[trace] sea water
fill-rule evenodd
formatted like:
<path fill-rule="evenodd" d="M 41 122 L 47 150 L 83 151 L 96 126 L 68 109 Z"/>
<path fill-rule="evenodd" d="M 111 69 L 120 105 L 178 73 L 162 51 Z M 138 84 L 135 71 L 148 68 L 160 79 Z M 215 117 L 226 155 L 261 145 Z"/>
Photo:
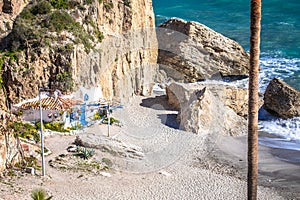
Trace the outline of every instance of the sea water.
<path fill-rule="evenodd" d="M 300 0 L 262 0 L 262 6 L 261 46 L 260 65 L 261 69 L 259 82 L 260 86 L 260 92 L 264 92 L 270 80 L 275 77 L 283 80 L 300 91 Z M 238 42 L 244 47 L 246 51 L 249 51 L 250 19 L 250 1 L 244 0 L 183 0 L 153 0 L 153 5 L 156 18 L 156 25 L 161 23 L 172 17 L 177 17 L 186 20 L 197 21 L 230 38 Z M 276 135 L 283 139 L 281 143 L 280 140 L 271 138 L 272 142 L 267 142 L 270 140 L 263 138 L 260 139 L 261 144 L 268 145 L 274 147 L 300 150 L 300 118 L 295 118 L 287 120 L 273 118 L 273 119 L 258 122 L 260 130 Z"/>

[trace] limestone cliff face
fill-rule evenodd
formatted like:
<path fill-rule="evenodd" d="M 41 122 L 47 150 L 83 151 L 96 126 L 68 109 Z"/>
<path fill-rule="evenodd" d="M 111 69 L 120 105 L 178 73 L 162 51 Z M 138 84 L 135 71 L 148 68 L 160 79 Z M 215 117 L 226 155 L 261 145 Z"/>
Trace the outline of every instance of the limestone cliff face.
<path fill-rule="evenodd" d="M 98 46 L 99 51 L 95 51 L 85 55 L 82 49 L 76 50 L 74 55 L 76 62 L 76 82 L 81 83 L 85 87 L 90 87 L 101 86 L 104 97 L 113 98 L 123 101 L 127 101 L 129 97 L 135 94 L 145 95 L 150 94 L 156 69 L 157 49 L 157 45 L 156 36 L 154 28 L 154 19 L 151 1 L 131 1 L 130 6 L 132 7 L 121 5 L 116 1 L 113 7 L 119 8 L 113 12 L 106 12 L 104 7 L 98 14 L 97 19 L 104 34 L 104 39 Z"/>
<path fill-rule="evenodd" d="M 78 0 L 69 0 L 63 8 L 51 1 L 44 0 L 40 1 L 30 1 L 15 20 L 12 30 L 8 30 L 6 36 L 2 37 L 0 48 L 6 53 L 2 53 L 2 85 L 6 91 L 9 102 L 16 103 L 24 99 L 31 98 L 38 94 L 38 88 L 45 87 L 52 89 L 59 89 L 66 93 L 76 92 L 80 98 L 87 91 L 95 91 L 94 88 L 99 88 L 97 97 L 102 96 L 106 98 L 121 101 L 127 101 L 134 94 L 140 94 L 145 95 L 150 93 L 153 82 L 154 74 L 157 68 L 156 62 L 157 56 L 157 44 L 154 26 L 154 17 L 151 0 L 144 1 L 140 0 L 105 0 L 101 1 L 97 0 L 86 1 Z"/>

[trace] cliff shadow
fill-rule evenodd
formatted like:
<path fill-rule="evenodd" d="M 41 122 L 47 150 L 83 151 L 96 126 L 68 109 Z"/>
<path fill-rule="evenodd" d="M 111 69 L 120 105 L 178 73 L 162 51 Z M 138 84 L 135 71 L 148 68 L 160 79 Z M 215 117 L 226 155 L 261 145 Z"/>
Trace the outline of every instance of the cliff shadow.
<path fill-rule="evenodd" d="M 142 103 L 139 105 L 141 106 L 149 108 L 156 110 L 160 110 L 177 111 L 172 106 L 168 104 L 166 95 L 159 95 L 161 96 L 150 97 L 142 100 Z"/>

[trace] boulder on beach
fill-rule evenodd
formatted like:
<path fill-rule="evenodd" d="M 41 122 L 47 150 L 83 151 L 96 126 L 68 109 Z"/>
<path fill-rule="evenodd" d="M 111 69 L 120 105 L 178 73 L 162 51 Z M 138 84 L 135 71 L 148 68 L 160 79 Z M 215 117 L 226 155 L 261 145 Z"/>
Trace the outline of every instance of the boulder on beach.
<path fill-rule="evenodd" d="M 85 147 L 98 149 L 102 151 L 102 152 L 106 152 L 112 154 L 113 156 L 117 156 L 135 159 L 141 159 L 145 156 L 141 147 L 130 144 L 125 143 L 116 139 L 111 138 L 101 135 L 93 133 L 84 133 L 79 135 L 78 135 L 75 141 L 75 144 L 81 146 Z"/>
<path fill-rule="evenodd" d="M 264 107 L 267 111 L 280 117 L 285 119 L 295 117 L 299 117 L 300 115 L 300 92 L 289 85 L 283 81 L 276 78 L 274 78 L 268 85 L 264 95 Z"/>
<path fill-rule="evenodd" d="M 157 35 L 159 46 L 158 64 L 160 65 L 160 69 L 164 70 L 173 80 L 180 82 L 196 82 L 200 80 L 211 79 L 238 79 L 248 77 L 249 67 L 249 55 L 245 51 L 241 45 L 234 41 L 197 22 L 186 21 L 176 18 L 172 18 L 159 26 L 157 30 Z"/>
<path fill-rule="evenodd" d="M 246 89 L 237 88 L 237 87 L 225 84 L 215 83 L 200 82 L 198 83 L 171 83 L 166 89 L 168 102 L 179 110 L 178 119 L 180 122 L 180 128 L 184 130 L 193 132 L 198 134 L 207 133 L 227 135 L 245 135 L 247 132 L 247 121 L 245 117 L 248 111 L 248 93 Z"/>

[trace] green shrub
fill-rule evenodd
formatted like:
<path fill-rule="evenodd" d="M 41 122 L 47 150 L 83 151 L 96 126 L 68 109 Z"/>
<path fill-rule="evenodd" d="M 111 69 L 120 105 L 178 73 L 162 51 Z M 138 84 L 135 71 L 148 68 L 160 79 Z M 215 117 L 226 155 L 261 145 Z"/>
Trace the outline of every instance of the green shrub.
<path fill-rule="evenodd" d="M 71 30 L 72 28 L 72 26 L 76 26 L 75 21 L 67 12 L 63 11 L 54 11 L 44 23 L 44 26 L 52 31 L 60 32 L 63 30 Z"/>
<path fill-rule="evenodd" d="M 50 123 L 44 123 L 45 128 L 53 131 L 62 132 L 70 132 L 68 131 L 70 130 L 64 129 L 64 123 L 58 122 L 52 122 Z"/>
<path fill-rule="evenodd" d="M 35 17 L 34 16 L 30 10 L 31 9 L 24 8 L 22 12 L 21 12 L 19 16 L 21 19 L 31 20 Z"/>
<path fill-rule="evenodd" d="M 70 72 L 62 72 L 56 75 L 56 83 L 58 83 L 60 88 L 63 88 L 60 90 L 65 91 L 72 90 L 74 86 L 72 75 Z"/>
<path fill-rule="evenodd" d="M 68 4 L 69 9 L 73 9 L 79 7 L 80 5 L 80 3 L 76 1 L 69 1 Z"/>
<path fill-rule="evenodd" d="M 15 137 L 20 137 L 28 139 L 33 139 L 37 144 L 40 140 L 40 136 L 37 130 L 36 126 L 32 125 L 28 123 L 25 123 L 16 121 L 14 122 L 9 123 L 9 128 L 12 130 Z"/>
<path fill-rule="evenodd" d="M 130 0 L 123 0 L 123 4 L 128 7 L 131 7 L 130 2 L 131 4 Z"/>
<path fill-rule="evenodd" d="M 38 3 L 35 6 L 31 7 L 30 12 L 34 15 L 42 14 L 46 14 L 50 13 L 52 8 L 51 4 L 47 1 L 42 1 Z"/>
<path fill-rule="evenodd" d="M 24 23 L 22 20 L 18 19 L 20 20 L 16 20 L 13 30 L 12 29 L 11 39 L 12 45 L 8 48 L 12 51 L 24 50 L 24 49 L 32 47 L 41 46 L 42 44 L 41 42 L 44 35 L 42 32 L 35 30 L 31 25 Z"/>
<path fill-rule="evenodd" d="M 91 39 L 92 41 L 92 36 L 88 34 L 80 24 L 81 23 L 75 22 L 75 21 L 67 12 L 63 11 L 55 11 L 47 18 L 49 19 L 44 21 L 44 27 L 48 28 L 51 31 L 60 32 L 64 30 L 66 30 L 72 32 L 76 38 L 77 43 L 81 43 L 85 45 L 86 50 L 88 50 L 92 48 L 92 46 L 90 42 Z"/>
<path fill-rule="evenodd" d="M 121 122 L 120 121 L 112 117 L 110 117 L 110 124 L 117 123 Z M 108 118 L 106 117 L 103 121 L 103 123 L 108 124 Z"/>
<path fill-rule="evenodd" d="M 43 122 L 43 130 L 46 129 L 53 130 L 51 131 L 64 132 L 69 132 L 69 130 L 68 129 L 64 129 L 64 123 L 60 122 Z M 35 125 L 37 130 L 40 130 L 40 122 L 36 122 L 36 124 Z"/>
<path fill-rule="evenodd" d="M 95 150 L 93 149 L 82 147 L 77 146 L 77 150 L 78 154 L 76 155 L 78 155 L 82 158 L 86 160 L 87 159 L 88 159 L 94 155 L 95 154 Z"/>
<path fill-rule="evenodd" d="M 94 121 L 95 120 L 101 119 L 101 117 L 99 113 L 97 112 L 96 112 L 93 117 Z"/>
<path fill-rule="evenodd" d="M 87 4 L 92 4 L 93 2 L 93 0 L 84 0 L 84 3 Z"/>
<path fill-rule="evenodd" d="M 82 43 L 84 46 L 87 52 L 88 51 L 93 48 L 91 42 L 93 40 L 93 36 L 86 32 L 81 24 L 77 22 L 65 11 L 62 9 L 73 9 L 73 8 L 85 10 L 86 8 L 82 5 L 80 5 L 78 1 L 74 0 L 43 0 L 34 5 L 30 5 L 24 9 L 16 20 L 13 27 L 12 31 L 9 37 L 10 45 L 5 47 L 11 51 L 23 50 L 28 49 L 34 50 L 38 47 L 51 46 L 53 40 L 59 40 L 56 36 L 48 34 L 51 32 L 57 32 L 59 33 L 64 30 L 70 32 L 74 35 L 76 44 Z M 96 28 L 94 32 L 97 39 L 101 42 L 103 38 L 103 34 Z M 94 0 L 85 0 L 86 3 L 90 3 L 94 2 Z"/>
<path fill-rule="evenodd" d="M 51 200 L 52 198 L 52 196 L 48 197 L 46 196 L 48 196 L 47 192 L 43 189 L 35 189 L 37 190 L 33 190 L 31 194 L 31 198 L 34 200 Z"/>
<path fill-rule="evenodd" d="M 11 60 L 9 61 L 18 61 L 18 56 L 17 58 L 16 52 L 10 52 L 8 51 L 4 53 L 3 57 L 7 57 Z"/>
<path fill-rule="evenodd" d="M 104 39 L 104 35 L 103 34 L 94 23 L 93 21 L 89 20 L 86 22 L 88 23 L 93 27 L 94 33 L 99 42 L 100 42 Z"/>
<path fill-rule="evenodd" d="M 69 9 L 70 7 L 68 3 L 68 0 L 51 0 L 51 4 L 54 8 L 59 9 Z"/>
<path fill-rule="evenodd" d="M 25 157 L 26 167 L 31 167 L 38 168 L 41 166 L 38 166 L 37 158 L 36 158 L 32 156 L 28 157 Z"/>
<path fill-rule="evenodd" d="M 10 52 L 8 51 L 4 53 L 0 58 L 0 89 L 1 89 L 3 85 L 2 74 L 3 72 L 2 71 L 5 58 L 8 57 L 10 61 L 18 61 L 18 57 L 16 56 L 16 52 Z"/>

